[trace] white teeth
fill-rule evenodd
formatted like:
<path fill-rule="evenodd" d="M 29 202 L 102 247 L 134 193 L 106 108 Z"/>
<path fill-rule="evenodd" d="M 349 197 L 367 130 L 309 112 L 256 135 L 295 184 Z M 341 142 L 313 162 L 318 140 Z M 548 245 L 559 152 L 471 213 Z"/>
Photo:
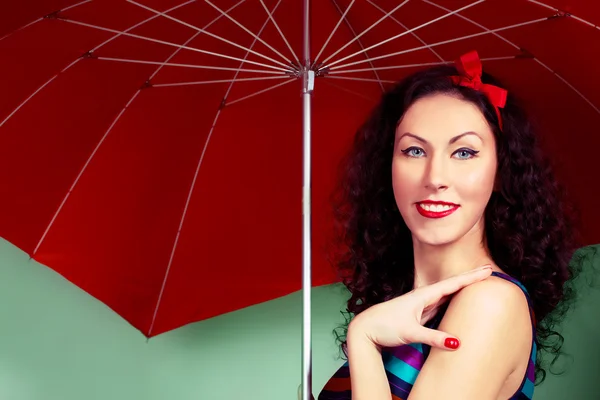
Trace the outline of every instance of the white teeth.
<path fill-rule="evenodd" d="M 447 205 L 442 205 L 436 204 L 438 205 L 423 204 L 419 204 L 420 207 L 427 211 L 434 212 L 441 212 L 449 210 L 453 208 L 453 206 Z"/>

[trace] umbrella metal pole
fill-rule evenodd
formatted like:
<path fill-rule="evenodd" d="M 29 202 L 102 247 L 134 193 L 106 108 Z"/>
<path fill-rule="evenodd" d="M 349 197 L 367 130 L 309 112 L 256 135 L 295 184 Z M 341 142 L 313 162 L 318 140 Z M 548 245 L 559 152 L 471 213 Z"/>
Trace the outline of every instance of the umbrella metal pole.
<path fill-rule="evenodd" d="M 310 57 L 310 0 L 304 0 L 303 5 L 303 65 L 302 72 L 303 88 L 302 92 L 303 114 L 302 124 L 303 130 L 303 236 L 302 278 L 303 308 L 302 351 L 302 400 L 311 400 L 312 396 L 311 320 L 311 291 L 312 287 L 311 270 L 311 96 L 314 85 L 314 71 L 310 69 L 311 64 Z"/>

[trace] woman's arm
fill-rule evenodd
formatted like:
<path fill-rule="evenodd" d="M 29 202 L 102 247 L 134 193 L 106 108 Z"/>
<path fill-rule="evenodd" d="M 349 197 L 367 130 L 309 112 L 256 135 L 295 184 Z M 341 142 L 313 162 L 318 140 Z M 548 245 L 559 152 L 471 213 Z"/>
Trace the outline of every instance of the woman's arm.
<path fill-rule="evenodd" d="M 508 377 L 524 360 L 524 354 L 528 357 L 531 349 L 532 333 L 528 304 L 523 292 L 515 285 L 499 278 L 493 277 L 468 287 L 455 295 L 450 304 L 440 325 L 439 329 L 461 337 L 462 347 L 455 352 L 447 352 L 432 348 L 431 352 L 420 372 L 409 396 L 408 400 L 432 400 L 448 398 L 459 398 L 463 400 L 495 400 Z"/>
<path fill-rule="evenodd" d="M 358 400 L 366 399 L 377 400 L 392 400 L 391 393 L 382 358 L 380 349 L 359 329 L 349 329 L 347 337 L 348 349 L 348 360 L 350 372 L 352 389 L 352 400 Z"/>
<path fill-rule="evenodd" d="M 390 400 L 392 396 L 379 348 L 384 347 L 394 347 L 410 343 L 424 343 L 436 348 L 455 350 L 455 348 L 447 347 L 448 334 L 441 330 L 433 330 L 423 326 L 437 311 L 441 299 L 462 289 L 467 286 L 488 278 L 492 272 L 489 266 L 438 282 L 432 285 L 421 287 L 399 297 L 371 307 L 356 316 L 349 326 L 347 335 L 348 347 L 348 360 L 350 368 L 352 400 Z M 427 400 L 434 399 L 427 396 Z"/>

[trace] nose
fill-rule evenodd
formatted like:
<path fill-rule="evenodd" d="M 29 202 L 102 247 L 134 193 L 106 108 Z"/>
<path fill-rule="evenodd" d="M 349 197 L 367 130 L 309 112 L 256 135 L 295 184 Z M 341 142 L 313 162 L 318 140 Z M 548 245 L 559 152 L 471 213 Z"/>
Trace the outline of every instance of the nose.
<path fill-rule="evenodd" d="M 423 179 L 425 188 L 434 191 L 438 191 L 447 189 L 449 184 L 447 174 L 448 176 L 449 169 L 447 165 L 445 165 L 444 160 L 440 157 L 429 157 L 428 160 Z"/>

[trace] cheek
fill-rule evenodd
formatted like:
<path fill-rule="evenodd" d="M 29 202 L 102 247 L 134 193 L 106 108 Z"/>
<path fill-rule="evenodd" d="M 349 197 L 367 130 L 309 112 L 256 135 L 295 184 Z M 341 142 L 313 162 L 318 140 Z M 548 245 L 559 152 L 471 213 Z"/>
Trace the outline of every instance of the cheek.
<path fill-rule="evenodd" d="M 485 167 L 462 174 L 459 184 L 461 189 L 461 197 L 467 200 L 481 203 L 482 207 L 485 207 L 493 190 L 495 178 L 495 169 L 493 165 Z"/>
<path fill-rule="evenodd" d="M 399 160 L 394 160 L 392 163 L 392 184 L 395 198 L 400 204 L 404 203 L 402 200 L 414 194 L 417 189 L 418 191 L 419 181 L 419 172 L 407 167 L 406 163 L 402 164 Z"/>

